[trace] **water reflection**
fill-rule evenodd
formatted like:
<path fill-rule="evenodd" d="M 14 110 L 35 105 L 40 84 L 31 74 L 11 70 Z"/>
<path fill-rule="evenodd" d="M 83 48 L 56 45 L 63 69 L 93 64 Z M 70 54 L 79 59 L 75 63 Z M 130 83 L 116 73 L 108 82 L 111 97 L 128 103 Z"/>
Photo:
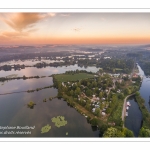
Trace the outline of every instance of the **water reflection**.
<path fill-rule="evenodd" d="M 62 99 L 58 99 L 56 98 L 50 101 L 48 99 L 47 102 L 43 102 L 43 99 L 55 96 L 57 95 L 57 89 L 51 88 L 38 91 L 31 93 L 22 93 L 6 95 L 0 95 L 0 126 L 35 126 L 35 129 L 31 131 L 31 134 L 25 135 L 26 134 L 21 135 L 21 134 L 17 135 L 7 134 L 0 134 L 1 137 L 99 137 L 99 131 L 94 128 L 88 123 L 86 118 L 80 114 L 71 106 L 67 104 L 67 102 Z M 28 77 L 37 75 L 42 76 L 48 76 L 52 74 L 59 73 L 63 73 L 69 70 L 85 70 L 95 72 L 99 70 L 98 68 L 94 67 L 79 67 L 76 65 L 70 65 L 72 66 L 54 67 L 48 67 L 39 69 L 34 67 L 30 67 L 20 70 L 16 70 L 12 69 L 11 71 L 1 71 L 0 77 L 5 77 L 16 73 L 18 77 L 22 77 L 24 75 Z M 48 86 L 53 84 L 51 76 L 46 78 L 21 80 L 12 80 L 4 83 L 0 83 L 0 93 L 20 91 L 28 90 Z M 58 128 L 51 122 L 51 118 L 58 116 L 59 115 L 65 116 L 65 117 L 68 122 L 66 126 Z M 47 124 L 51 125 L 52 129 L 47 133 L 41 134 L 41 128 Z M 27 108 L 27 104 L 32 100 L 36 104 L 34 109 Z M 69 134 L 66 136 L 66 132 Z"/>
<path fill-rule="evenodd" d="M 53 81 L 52 77 L 44 77 L 46 78 L 42 78 L 36 79 L 37 78 L 24 80 L 23 79 L 17 80 L 12 80 L 6 81 L 5 83 L 1 83 L 0 81 L 1 84 L 0 85 L 0 94 L 5 93 L 12 92 L 23 91 L 32 90 L 38 88 L 40 88 L 48 86 L 53 85 Z"/>
<path fill-rule="evenodd" d="M 0 96 L 0 126 L 35 126 L 35 129 L 31 131 L 31 135 L 0 135 L 0 136 L 9 137 L 62 137 L 98 137 L 99 135 L 99 131 L 97 130 L 93 130 L 91 129 L 91 125 L 87 123 L 87 119 L 76 111 L 73 107 L 68 107 L 67 103 L 61 99 L 59 100 L 56 98 L 51 101 L 43 102 L 43 99 L 46 98 L 57 95 L 57 89 L 52 88 L 50 89 L 46 89 L 35 93 L 24 93 L 14 94 L 10 95 Z M 51 118 L 55 117 L 60 115 L 64 116 L 68 123 L 67 125 L 59 128 L 54 125 L 54 123 L 52 123 Z M 41 134 L 41 128 L 48 124 L 52 126 L 51 130 L 47 133 Z M 27 107 L 27 103 L 31 100 L 36 103 L 34 109 L 28 109 Z M 66 132 L 68 132 L 68 135 L 66 136 Z"/>
<path fill-rule="evenodd" d="M 150 112 L 150 106 L 149 102 L 150 90 L 149 89 L 150 85 L 150 81 L 149 83 L 150 79 L 150 78 L 146 78 L 144 72 L 138 64 L 139 71 L 139 75 L 145 76 L 144 77 L 139 91 L 141 96 L 145 101 L 145 105 L 149 112 Z"/>
<path fill-rule="evenodd" d="M 131 106 L 129 108 L 127 112 L 128 112 L 128 115 L 125 120 L 125 127 L 129 128 L 128 129 L 133 131 L 135 137 L 138 137 L 139 131 L 141 127 L 142 117 L 142 115 L 141 110 L 140 110 L 138 105 L 135 99 L 135 97 L 131 97 L 127 100 L 131 103 Z"/>
<path fill-rule="evenodd" d="M 17 65 L 18 64 L 23 65 L 23 64 L 27 66 L 32 66 L 38 63 L 44 63 L 42 62 L 46 63 L 61 62 L 65 62 L 62 60 L 57 60 L 43 59 L 39 60 L 35 59 L 29 59 L 27 60 L 13 60 L 4 62 L 0 62 L 0 66 L 7 65 Z"/>
<path fill-rule="evenodd" d="M 49 67 L 49 66 L 45 68 L 44 68 L 28 67 L 24 69 L 18 70 L 16 70 L 12 69 L 11 71 L 7 71 L 1 70 L 0 73 L 1 71 L 0 77 L 5 77 L 9 75 L 16 74 L 20 77 L 24 76 L 24 75 L 28 77 L 29 76 L 37 76 L 35 75 L 42 76 L 46 76 L 44 75 L 48 76 L 53 74 L 57 74 L 64 73 L 67 71 L 72 70 L 85 70 L 93 72 L 96 72 L 100 69 L 95 67 L 90 67 L 84 68 L 86 67 L 80 67 L 76 64 L 77 65 L 72 65 L 65 67 L 67 66 L 57 67 L 58 68 L 54 67 Z"/>

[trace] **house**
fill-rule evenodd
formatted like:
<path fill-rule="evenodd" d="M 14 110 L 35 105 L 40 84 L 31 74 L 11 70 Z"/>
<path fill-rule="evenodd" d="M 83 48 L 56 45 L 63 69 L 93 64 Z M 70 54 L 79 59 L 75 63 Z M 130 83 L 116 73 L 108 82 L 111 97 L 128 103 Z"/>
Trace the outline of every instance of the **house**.
<path fill-rule="evenodd" d="M 95 108 L 99 108 L 100 106 L 99 105 L 95 105 Z"/>
<path fill-rule="evenodd" d="M 96 100 L 99 101 L 101 99 L 98 97 L 96 97 Z"/>
<path fill-rule="evenodd" d="M 94 99 L 95 97 L 95 95 L 91 95 L 93 96 Z"/>
<path fill-rule="evenodd" d="M 106 108 L 104 108 L 103 111 L 104 113 L 106 110 Z"/>
<path fill-rule="evenodd" d="M 122 79 L 118 79 L 117 81 L 118 83 L 122 83 Z"/>
<path fill-rule="evenodd" d="M 127 77 L 127 74 L 123 74 L 123 77 Z"/>
<path fill-rule="evenodd" d="M 93 107 L 92 112 L 95 112 L 96 108 L 94 108 Z"/>
<path fill-rule="evenodd" d="M 102 112 L 102 115 L 106 115 L 106 113 L 104 112 Z"/>
<path fill-rule="evenodd" d="M 111 59 L 111 57 L 104 57 L 104 59 Z"/>
<path fill-rule="evenodd" d="M 122 91 L 119 89 L 116 91 L 119 93 Z"/>
<path fill-rule="evenodd" d="M 113 74 L 114 77 L 117 77 L 121 74 Z"/>
<path fill-rule="evenodd" d="M 139 76 L 137 74 L 132 74 L 134 75 L 131 77 L 136 78 Z"/>

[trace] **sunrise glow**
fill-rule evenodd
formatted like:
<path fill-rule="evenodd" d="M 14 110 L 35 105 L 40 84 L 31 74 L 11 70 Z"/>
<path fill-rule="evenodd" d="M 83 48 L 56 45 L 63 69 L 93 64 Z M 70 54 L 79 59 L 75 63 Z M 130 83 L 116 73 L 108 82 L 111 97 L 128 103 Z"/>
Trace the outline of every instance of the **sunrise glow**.
<path fill-rule="evenodd" d="M 0 45 L 6 45 L 27 44 L 146 44 L 150 43 L 150 13 L 57 13 L 0 13 Z"/>

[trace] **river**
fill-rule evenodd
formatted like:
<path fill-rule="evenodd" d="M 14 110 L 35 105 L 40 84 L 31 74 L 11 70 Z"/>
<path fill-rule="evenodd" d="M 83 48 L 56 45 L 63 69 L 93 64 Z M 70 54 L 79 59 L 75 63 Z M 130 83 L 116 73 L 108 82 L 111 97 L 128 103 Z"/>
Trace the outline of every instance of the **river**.
<path fill-rule="evenodd" d="M 131 130 L 133 131 L 135 137 L 138 137 L 139 131 L 141 127 L 142 123 L 142 114 L 136 101 L 134 97 L 129 97 L 128 101 L 131 103 L 131 107 L 130 105 L 128 112 L 128 115 L 125 120 L 125 127 L 126 127 Z M 139 91 L 141 96 L 145 101 L 145 105 L 149 112 L 150 112 L 149 98 L 150 94 L 150 89 L 149 91 L 150 85 L 150 78 L 146 78 L 145 74 L 144 73 L 144 72 L 138 64 L 137 66 L 139 71 L 139 75 L 143 77 L 142 83 L 140 88 Z"/>

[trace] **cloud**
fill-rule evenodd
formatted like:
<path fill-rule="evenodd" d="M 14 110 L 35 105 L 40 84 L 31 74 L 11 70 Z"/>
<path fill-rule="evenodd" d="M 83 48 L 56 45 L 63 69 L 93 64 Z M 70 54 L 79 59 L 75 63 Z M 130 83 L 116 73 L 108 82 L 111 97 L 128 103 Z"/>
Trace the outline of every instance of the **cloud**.
<path fill-rule="evenodd" d="M 2 35 L 0 35 L 0 42 L 3 41 L 9 40 L 8 39 L 8 38 Z"/>
<path fill-rule="evenodd" d="M 73 28 L 75 29 L 71 29 L 76 32 L 80 32 L 81 30 L 81 28 Z"/>
<path fill-rule="evenodd" d="M 53 17 L 56 16 L 56 13 L 47 13 L 47 16 Z"/>
<path fill-rule="evenodd" d="M 36 23 L 48 17 L 54 17 L 55 15 L 55 13 L 11 13 L 13 14 L 7 13 L 9 14 L 5 13 L 7 14 L 1 14 L 0 18 L 2 19 L 3 17 L 3 20 L 5 23 L 16 31 L 22 32 L 24 30 L 31 28 L 35 26 L 35 22 Z"/>
<path fill-rule="evenodd" d="M 15 38 L 19 37 L 17 38 L 22 37 L 28 36 L 28 32 L 21 32 L 23 33 L 17 32 L 4 32 L 1 34 L 3 37 L 14 38 Z"/>
<path fill-rule="evenodd" d="M 39 29 L 35 28 L 35 24 L 40 21 L 46 19 L 50 17 L 53 17 L 57 14 L 53 13 L 0 13 L 0 20 L 7 24 L 7 25 L 13 29 L 12 31 L 8 30 L 6 31 L 0 30 L 0 41 L 6 41 L 18 39 L 24 38 L 31 35 L 29 34 L 32 32 L 34 32 L 38 30 Z"/>
<path fill-rule="evenodd" d="M 18 14 L 11 15 L 9 19 L 4 19 L 4 22 L 8 25 L 15 30 L 20 32 L 25 29 L 28 28 L 34 27 L 32 26 L 37 22 L 42 19 L 41 15 L 40 15 L 37 13 L 16 13 Z"/>
<path fill-rule="evenodd" d="M 25 32 L 31 33 L 32 32 L 38 31 L 38 29 L 34 28 L 33 29 L 29 29 Z"/>
<path fill-rule="evenodd" d="M 60 16 L 65 17 L 67 17 L 71 15 L 69 14 L 65 13 L 67 14 L 60 14 Z"/>

